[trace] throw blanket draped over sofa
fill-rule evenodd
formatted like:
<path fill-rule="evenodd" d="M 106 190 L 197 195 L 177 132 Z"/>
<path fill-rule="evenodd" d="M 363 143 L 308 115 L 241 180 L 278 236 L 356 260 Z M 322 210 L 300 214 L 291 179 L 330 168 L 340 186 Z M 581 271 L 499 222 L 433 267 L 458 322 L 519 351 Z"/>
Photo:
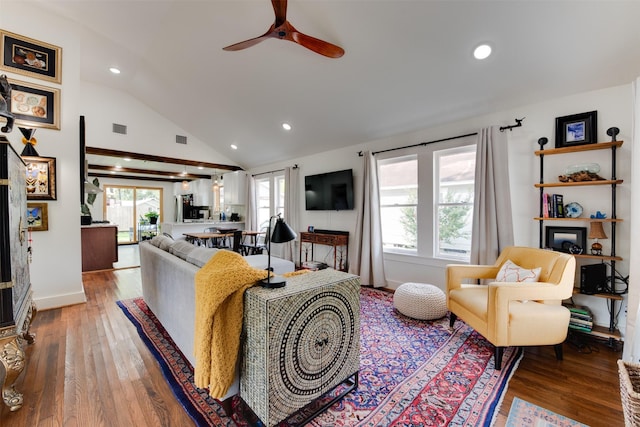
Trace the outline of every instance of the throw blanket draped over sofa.
<path fill-rule="evenodd" d="M 209 394 L 215 398 L 222 398 L 233 383 L 239 347 L 243 316 L 243 296 L 246 289 L 252 286 L 259 280 L 266 278 L 268 272 L 250 266 L 239 254 L 229 251 L 219 251 L 195 275 L 195 293 L 196 301 L 194 354 L 196 361 L 194 380 L 196 387 L 209 388 Z"/>

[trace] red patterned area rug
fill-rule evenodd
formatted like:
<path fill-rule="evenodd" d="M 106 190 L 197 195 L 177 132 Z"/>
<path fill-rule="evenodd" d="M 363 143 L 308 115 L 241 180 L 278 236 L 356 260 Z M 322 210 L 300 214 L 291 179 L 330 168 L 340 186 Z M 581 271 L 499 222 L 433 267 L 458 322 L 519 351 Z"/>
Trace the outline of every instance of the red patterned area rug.
<path fill-rule="evenodd" d="M 361 294 L 361 345 L 359 383 L 358 388 L 310 422 L 308 426 L 490 426 L 497 414 L 509 381 L 522 357 L 521 352 L 513 348 L 505 349 L 502 370 L 494 370 L 493 346 L 461 321 L 457 321 L 453 331 L 448 326 L 448 318 L 431 321 L 413 320 L 398 313 L 393 309 L 392 294 L 364 287 Z M 234 398 L 234 418 L 227 417 L 219 403 L 207 395 L 206 390 L 196 388 L 193 383 L 193 369 L 141 298 L 117 302 L 119 306 L 136 327 L 141 337 L 158 361 L 167 380 L 185 410 L 198 426 L 262 426 L 241 398 Z M 297 425 L 296 420 L 305 415 L 305 409 L 279 424 L 284 427 Z"/>

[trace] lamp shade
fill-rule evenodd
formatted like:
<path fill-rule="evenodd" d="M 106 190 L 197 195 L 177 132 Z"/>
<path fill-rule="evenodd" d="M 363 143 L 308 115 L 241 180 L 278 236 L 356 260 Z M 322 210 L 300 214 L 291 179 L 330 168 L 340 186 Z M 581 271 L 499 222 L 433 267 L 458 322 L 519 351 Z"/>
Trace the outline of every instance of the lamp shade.
<path fill-rule="evenodd" d="M 274 243 L 283 243 L 291 241 L 296 239 L 297 235 L 293 229 L 288 225 L 284 221 L 282 218 L 278 217 L 271 236 L 271 241 Z"/>
<path fill-rule="evenodd" d="M 602 222 L 597 221 L 595 222 L 591 222 L 590 227 L 588 238 L 591 239 L 607 239 L 607 236 L 604 231 Z"/>

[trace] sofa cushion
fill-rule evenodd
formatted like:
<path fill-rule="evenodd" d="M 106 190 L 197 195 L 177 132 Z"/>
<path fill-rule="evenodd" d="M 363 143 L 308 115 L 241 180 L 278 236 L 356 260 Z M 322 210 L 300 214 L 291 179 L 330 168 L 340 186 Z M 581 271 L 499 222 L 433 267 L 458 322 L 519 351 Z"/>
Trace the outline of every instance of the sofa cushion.
<path fill-rule="evenodd" d="M 186 257 L 186 261 L 200 267 L 204 266 L 219 249 L 213 248 L 199 247 L 195 247 L 195 249 L 190 252 Z"/>
<path fill-rule="evenodd" d="M 170 253 L 184 260 L 187 260 L 188 255 L 198 247 L 186 241 L 174 241 L 169 248 L 169 253 Z"/>
<path fill-rule="evenodd" d="M 174 241 L 171 237 L 164 235 L 155 235 L 150 241 L 151 244 L 163 250 L 168 251 L 169 247 L 174 243 Z"/>
<path fill-rule="evenodd" d="M 526 269 L 521 267 L 507 259 L 500 269 L 496 277 L 496 281 L 503 282 L 537 282 L 540 275 L 541 269 L 540 267 L 532 269 Z"/>

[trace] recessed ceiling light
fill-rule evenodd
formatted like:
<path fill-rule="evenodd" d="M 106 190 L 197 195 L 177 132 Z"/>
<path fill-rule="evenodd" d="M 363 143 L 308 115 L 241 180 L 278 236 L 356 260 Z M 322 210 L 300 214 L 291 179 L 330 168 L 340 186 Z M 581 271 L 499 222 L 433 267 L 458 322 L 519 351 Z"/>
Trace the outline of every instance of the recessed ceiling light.
<path fill-rule="evenodd" d="M 291 125 L 288 123 L 283 123 L 282 126 L 283 129 L 289 131 L 292 129 Z"/>
<path fill-rule="evenodd" d="M 491 55 L 492 49 L 488 44 L 481 44 L 475 48 L 474 53 L 473 53 L 475 58 L 479 60 L 485 59 Z"/>
<path fill-rule="evenodd" d="M 120 69 L 119 69 L 115 67 L 111 67 L 110 69 L 109 67 L 109 71 L 113 73 L 114 74 L 119 74 L 121 73 Z"/>
<path fill-rule="evenodd" d="M 126 157 L 122 159 L 125 160 L 123 161 L 129 162 L 133 159 Z"/>
<path fill-rule="evenodd" d="M 203 166 L 199 166 L 197 167 L 199 170 L 203 170 L 205 168 Z"/>
<path fill-rule="evenodd" d="M 238 149 L 237 145 L 233 144 L 230 145 L 230 146 L 233 150 L 237 150 Z"/>

